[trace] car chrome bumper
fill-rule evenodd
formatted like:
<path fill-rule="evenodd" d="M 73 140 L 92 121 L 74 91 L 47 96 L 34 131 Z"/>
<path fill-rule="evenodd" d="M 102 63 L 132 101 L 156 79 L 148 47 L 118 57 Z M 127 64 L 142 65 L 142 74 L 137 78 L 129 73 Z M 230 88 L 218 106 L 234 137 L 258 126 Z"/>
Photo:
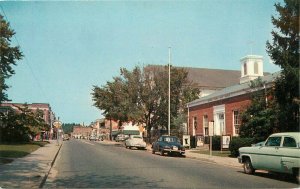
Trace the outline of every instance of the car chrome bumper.
<path fill-rule="evenodd" d="M 165 152 L 172 153 L 177 153 L 184 154 L 185 152 L 186 151 L 179 150 L 165 149 L 164 150 Z"/>

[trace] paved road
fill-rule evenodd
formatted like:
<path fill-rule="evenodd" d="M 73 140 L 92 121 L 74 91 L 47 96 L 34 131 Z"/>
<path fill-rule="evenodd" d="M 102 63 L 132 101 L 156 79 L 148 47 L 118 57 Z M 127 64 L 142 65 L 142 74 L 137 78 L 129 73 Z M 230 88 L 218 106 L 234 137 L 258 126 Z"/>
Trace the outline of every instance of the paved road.
<path fill-rule="evenodd" d="M 44 186 L 46 188 L 64 188 L 68 187 L 73 188 L 137 188 L 295 188 L 299 185 L 289 180 L 291 178 L 283 179 L 278 179 L 278 177 L 263 173 L 259 173 L 255 175 L 247 175 L 243 173 L 241 169 L 226 166 L 222 166 L 203 161 L 186 158 L 174 157 L 163 157 L 159 155 L 154 155 L 147 151 L 133 150 L 126 149 L 123 147 L 115 145 L 110 145 L 93 142 L 77 140 L 65 141 L 62 148 L 47 180 Z"/>

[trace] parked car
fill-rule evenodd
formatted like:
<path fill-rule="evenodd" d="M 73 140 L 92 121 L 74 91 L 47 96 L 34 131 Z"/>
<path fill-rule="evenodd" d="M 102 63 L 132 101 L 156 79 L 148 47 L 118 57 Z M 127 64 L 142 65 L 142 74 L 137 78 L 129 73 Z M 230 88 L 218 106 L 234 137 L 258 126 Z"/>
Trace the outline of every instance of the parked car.
<path fill-rule="evenodd" d="M 95 136 L 90 136 L 89 139 L 91 141 L 96 141 L 97 139 L 97 137 Z"/>
<path fill-rule="evenodd" d="M 120 142 L 124 141 L 128 138 L 130 137 L 128 135 L 120 134 L 118 135 L 117 136 L 115 139 L 116 142 Z"/>
<path fill-rule="evenodd" d="M 63 137 L 63 141 L 69 140 L 70 138 L 68 134 L 64 134 Z"/>
<path fill-rule="evenodd" d="M 300 132 L 291 132 L 287 133 L 278 133 L 270 135 L 266 141 L 262 145 L 258 145 L 250 147 L 243 147 L 239 149 L 239 154 L 238 161 L 243 164 L 244 172 L 248 174 L 253 174 L 257 169 L 270 171 L 275 172 L 293 174 L 299 182 L 300 155 Z"/>
<path fill-rule="evenodd" d="M 175 154 L 180 155 L 184 155 L 185 153 L 185 148 L 181 145 L 180 141 L 177 137 L 173 136 L 160 136 L 159 139 L 152 144 L 152 152 L 154 155 L 157 151 L 158 152 L 163 156 L 166 152 L 168 155 Z"/>
<path fill-rule="evenodd" d="M 131 149 L 133 147 L 135 147 L 139 149 L 146 149 L 146 142 L 144 142 L 142 137 L 139 135 L 130 135 L 128 139 L 125 140 L 125 147 Z"/>

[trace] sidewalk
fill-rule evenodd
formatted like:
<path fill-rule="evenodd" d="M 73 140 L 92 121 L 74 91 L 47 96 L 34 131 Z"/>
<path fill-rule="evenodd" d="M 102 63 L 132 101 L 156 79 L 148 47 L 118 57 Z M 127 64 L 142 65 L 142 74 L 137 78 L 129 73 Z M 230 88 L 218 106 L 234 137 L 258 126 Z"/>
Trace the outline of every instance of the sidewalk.
<path fill-rule="evenodd" d="M 196 159 L 204 161 L 206 161 L 217 164 L 225 166 L 235 167 L 237 168 L 241 168 L 242 170 L 242 165 L 239 163 L 237 158 L 224 157 L 216 156 L 212 156 L 204 154 L 196 153 L 194 153 L 200 150 L 196 150 L 192 149 L 190 150 L 186 150 L 186 157 L 189 158 Z"/>
<path fill-rule="evenodd" d="M 0 188 L 39 188 L 45 177 L 48 173 L 58 153 L 61 146 L 61 142 L 59 146 L 56 140 L 49 140 L 50 143 L 40 148 L 28 155 L 22 158 L 17 158 L 11 163 L 0 165 Z"/>
<path fill-rule="evenodd" d="M 199 151 L 201 150 L 193 149 L 187 149 L 185 153 L 186 157 L 186 158 L 195 159 L 208 162 L 211 163 L 217 164 L 225 166 L 235 167 L 238 168 L 242 168 L 242 165 L 239 163 L 238 162 L 237 158 L 224 157 L 216 156 L 212 156 L 204 154 L 196 153 L 194 153 Z M 151 146 L 152 145 L 148 145 L 147 148 L 148 151 L 152 151 Z"/>

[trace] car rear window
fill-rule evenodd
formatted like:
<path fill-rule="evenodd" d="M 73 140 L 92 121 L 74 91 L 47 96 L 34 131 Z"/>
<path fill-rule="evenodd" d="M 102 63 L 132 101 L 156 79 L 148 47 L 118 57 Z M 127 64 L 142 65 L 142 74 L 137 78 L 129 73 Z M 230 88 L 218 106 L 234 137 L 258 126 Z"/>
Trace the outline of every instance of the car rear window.
<path fill-rule="evenodd" d="M 177 138 L 173 137 L 166 137 L 165 136 L 164 141 L 169 142 L 177 142 Z"/>
<path fill-rule="evenodd" d="M 283 146 L 284 147 L 297 147 L 297 145 L 295 139 L 291 137 L 284 137 Z"/>

